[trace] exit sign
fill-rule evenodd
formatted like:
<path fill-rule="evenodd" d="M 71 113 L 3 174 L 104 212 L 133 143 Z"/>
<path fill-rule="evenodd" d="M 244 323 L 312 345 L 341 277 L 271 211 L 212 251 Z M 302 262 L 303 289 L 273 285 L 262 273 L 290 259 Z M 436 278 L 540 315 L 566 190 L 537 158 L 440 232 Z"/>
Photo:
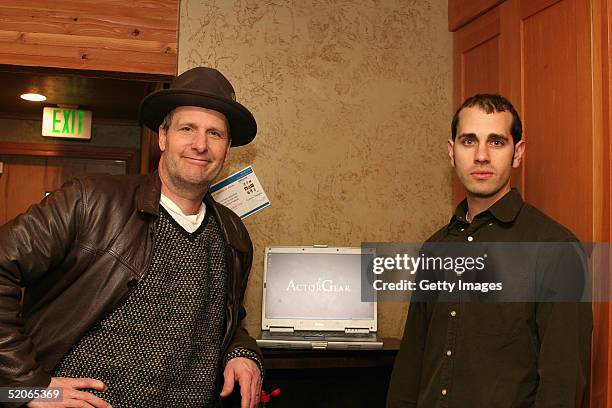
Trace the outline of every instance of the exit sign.
<path fill-rule="evenodd" d="M 45 107 L 43 110 L 43 117 L 42 136 L 66 138 L 91 139 L 92 111 L 62 108 Z"/>

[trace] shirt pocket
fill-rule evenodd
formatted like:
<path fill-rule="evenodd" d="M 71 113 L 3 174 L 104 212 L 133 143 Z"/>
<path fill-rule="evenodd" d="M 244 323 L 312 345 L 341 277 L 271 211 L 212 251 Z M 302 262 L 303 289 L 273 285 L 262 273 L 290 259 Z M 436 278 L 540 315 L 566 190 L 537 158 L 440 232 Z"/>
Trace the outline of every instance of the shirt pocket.
<path fill-rule="evenodd" d="M 487 338 L 491 341 L 496 337 L 498 342 L 505 343 L 510 342 L 518 336 L 522 327 L 525 328 L 526 305 L 521 303 L 464 303 L 462 309 L 462 321 L 463 335 L 469 337 L 475 336 Z"/>

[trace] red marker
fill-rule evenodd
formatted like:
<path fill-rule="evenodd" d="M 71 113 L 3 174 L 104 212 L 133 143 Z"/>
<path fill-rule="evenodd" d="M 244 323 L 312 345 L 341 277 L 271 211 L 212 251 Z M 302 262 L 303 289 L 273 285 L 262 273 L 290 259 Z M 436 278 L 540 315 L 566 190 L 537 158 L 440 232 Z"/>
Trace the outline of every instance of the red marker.
<path fill-rule="evenodd" d="M 271 397 L 275 397 L 279 395 L 281 393 L 281 389 L 277 388 L 270 392 L 270 394 L 266 393 L 266 391 L 262 389 L 260 395 L 260 404 L 262 408 L 265 408 L 270 401 Z"/>

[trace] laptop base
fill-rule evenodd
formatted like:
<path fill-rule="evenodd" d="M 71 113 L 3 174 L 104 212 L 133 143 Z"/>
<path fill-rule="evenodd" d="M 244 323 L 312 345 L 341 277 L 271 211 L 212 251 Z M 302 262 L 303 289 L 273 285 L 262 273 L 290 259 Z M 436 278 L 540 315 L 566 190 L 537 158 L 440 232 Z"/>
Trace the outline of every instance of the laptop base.
<path fill-rule="evenodd" d="M 279 333 L 271 333 L 264 330 L 256 341 L 260 348 L 287 349 L 310 349 L 333 350 L 373 350 L 382 349 L 383 343 L 379 341 L 374 333 L 366 335 L 351 337 L 346 337 L 345 333 L 341 332 L 321 332 L 314 335 L 310 334 L 306 335 L 299 333 L 288 333 L 279 337 Z"/>

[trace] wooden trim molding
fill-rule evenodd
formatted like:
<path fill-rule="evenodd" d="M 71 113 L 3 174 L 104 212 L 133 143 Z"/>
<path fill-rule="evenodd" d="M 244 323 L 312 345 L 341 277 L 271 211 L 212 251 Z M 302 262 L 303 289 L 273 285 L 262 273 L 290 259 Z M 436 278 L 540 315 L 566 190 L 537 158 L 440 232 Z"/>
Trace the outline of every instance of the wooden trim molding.
<path fill-rule="evenodd" d="M 612 242 L 612 212 L 610 203 L 612 187 L 612 168 L 611 164 L 612 150 L 611 140 L 612 106 L 610 92 L 612 81 L 612 54 L 610 50 L 612 43 L 612 0 L 594 0 L 592 4 L 593 23 L 592 28 L 594 68 L 593 84 L 594 90 L 594 131 L 595 139 L 594 152 L 598 162 L 594 167 L 594 179 L 598 180 L 595 193 L 595 202 L 599 204 L 593 220 L 595 242 Z M 610 388 L 612 373 L 612 345 L 610 341 L 612 334 L 611 318 L 612 314 L 612 302 L 597 302 L 593 304 L 594 320 L 592 351 L 590 403 L 592 407 L 612 408 L 612 395 Z M 610 291 L 610 274 L 601 273 L 596 279 L 599 286 L 604 290 Z M 610 255 L 603 254 L 603 263 L 599 269 L 602 273 L 610 270 Z"/>
<path fill-rule="evenodd" d="M 67 68 L 167 75 L 176 75 L 177 65 L 179 0 L 107 0 L 103 1 L 95 0 L 3 0 L 0 5 L 0 61 L 7 64 L 37 67 L 44 61 L 44 66 Z"/>
<path fill-rule="evenodd" d="M 0 142 L 0 155 L 16 155 L 27 156 L 50 157 L 62 157 L 109 160 L 117 160 L 126 161 L 127 174 L 137 174 L 139 171 L 139 154 L 138 150 L 132 149 L 106 147 L 84 146 L 52 144 L 24 143 Z"/>
<path fill-rule="evenodd" d="M 0 64 L 0 72 L 13 72 L 22 74 L 43 75 L 81 76 L 95 78 L 99 78 L 121 80 L 129 80 L 155 83 L 160 82 L 171 82 L 175 77 L 175 75 L 138 72 L 122 72 L 98 70 L 92 70 L 65 68 L 61 67 L 23 66 L 11 64 Z"/>
<path fill-rule="evenodd" d="M 448 23 L 449 31 L 454 32 L 498 5 L 504 2 L 506 0 L 448 0 Z"/>
<path fill-rule="evenodd" d="M 161 153 L 158 142 L 158 133 L 149 129 L 143 124 L 141 127 L 141 150 L 140 170 L 142 174 L 147 174 L 156 170 L 157 170 L 160 157 L 161 157 Z M 164 89 L 170 83 L 158 82 L 154 82 L 149 85 L 149 89 L 147 94 Z"/>
<path fill-rule="evenodd" d="M 520 7 L 520 18 L 524 20 L 541 11 L 554 5 L 563 0 L 521 0 Z"/>

